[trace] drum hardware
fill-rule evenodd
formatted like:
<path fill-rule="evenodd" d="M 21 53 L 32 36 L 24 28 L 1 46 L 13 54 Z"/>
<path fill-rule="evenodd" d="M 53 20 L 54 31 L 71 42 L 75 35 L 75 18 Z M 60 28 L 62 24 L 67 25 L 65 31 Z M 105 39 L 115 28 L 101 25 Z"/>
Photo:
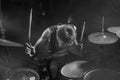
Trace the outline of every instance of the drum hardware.
<path fill-rule="evenodd" d="M 40 76 L 40 80 L 49 80 L 49 75 L 47 69 L 47 63 L 45 59 L 40 60 L 42 61 L 30 60 L 29 61 L 27 60 L 28 61 L 24 60 L 24 62 L 25 62 L 23 66 L 29 68 L 30 68 L 36 71 Z"/>
<path fill-rule="evenodd" d="M 17 47 L 25 47 L 23 45 L 9 40 L 4 39 L 0 39 L 0 45 L 4 46 Z"/>
<path fill-rule="evenodd" d="M 8 72 L 12 69 L 5 63 L 7 62 L 0 59 L 0 78 L 1 80 L 5 80 L 6 79 Z"/>
<path fill-rule="evenodd" d="M 118 73 L 119 72 L 113 71 L 115 70 L 108 69 L 102 68 L 104 69 L 100 68 L 102 69 L 95 69 L 90 71 L 86 73 L 83 79 L 86 80 L 92 80 L 90 79 L 95 80 L 120 80 Z"/>
<path fill-rule="evenodd" d="M 23 47 L 23 45 L 15 42 L 11 41 L 5 39 L 5 30 L 2 25 L 2 20 L 0 20 L 0 30 L 2 35 L 0 41 L 0 45 L 5 46 L 18 47 Z M 1 13 L 1 17 L 2 19 L 2 15 Z"/>
<path fill-rule="evenodd" d="M 115 35 L 110 33 L 104 32 L 95 32 L 97 33 L 93 33 L 88 36 L 88 40 L 93 43 L 96 44 L 104 45 L 107 44 L 111 44 L 115 43 L 118 39 L 119 38 Z"/>
<path fill-rule="evenodd" d="M 102 16 L 102 31 L 100 32 L 93 33 L 88 36 L 88 39 L 91 43 L 98 44 L 100 45 L 101 53 L 99 57 L 99 59 L 97 63 L 101 65 L 101 60 L 103 59 L 101 59 L 103 55 L 103 46 L 107 44 L 111 44 L 115 43 L 118 39 L 119 38 L 115 35 L 111 33 L 105 32 L 103 31 L 105 30 L 104 27 L 104 16 Z"/>
<path fill-rule="evenodd" d="M 14 69 L 10 71 L 9 72 L 7 76 L 6 80 L 40 80 L 40 77 L 38 73 L 32 69 L 28 68 L 17 68 L 19 69 Z"/>
<path fill-rule="evenodd" d="M 102 31 L 100 32 L 93 33 L 88 36 L 88 40 L 93 43 L 96 44 L 104 45 L 107 44 L 111 44 L 115 43 L 118 39 L 119 38 L 115 35 L 107 32 L 104 32 L 105 28 L 104 30 L 104 16 L 102 16 Z"/>
<path fill-rule="evenodd" d="M 72 62 L 71 62 L 62 67 L 61 71 L 60 71 L 62 75 L 68 78 L 73 79 L 81 79 L 84 75 L 84 73 L 90 69 L 94 68 L 93 67 L 93 64 L 91 62 L 85 61 L 74 61 Z"/>
<path fill-rule="evenodd" d="M 8 46 L 13 47 L 23 47 L 23 45 L 12 41 L 8 40 L 5 39 L 5 30 L 2 25 L 2 20 L 0 20 L 0 30 L 1 34 L 0 43 L 1 47 L 4 48 L 6 55 L 5 53 L 5 57 L 4 55 L 2 60 L 6 61 L 7 63 L 8 61 L 7 57 L 8 58 L 10 56 L 11 56 L 8 52 L 7 46 L 8 48 Z M 1 14 L 1 19 L 2 17 L 2 12 Z"/>
<path fill-rule="evenodd" d="M 3 28 L 2 19 L 2 13 L 1 11 L 0 18 L 1 18 L 0 23 L 0 30 L 2 35 L 1 38 L 5 38 L 5 29 Z"/>
<path fill-rule="evenodd" d="M 120 31 L 120 27 L 109 27 L 107 30 L 112 33 L 116 33 Z"/>
<path fill-rule="evenodd" d="M 5 30 L 2 25 L 2 20 L 0 20 L 0 30 L 2 35 L 0 41 L 0 45 L 4 46 L 8 46 L 19 47 L 23 47 L 23 45 L 10 41 L 5 39 Z"/>
<path fill-rule="evenodd" d="M 107 30 L 110 32 L 116 34 L 120 39 L 120 27 L 109 27 Z"/>
<path fill-rule="evenodd" d="M 103 53 L 103 47 L 107 44 L 111 44 L 115 43 L 118 39 L 119 38 L 115 35 L 110 33 L 103 32 L 105 33 L 98 32 L 97 33 L 93 33 L 88 36 L 88 40 L 93 43 L 95 44 L 99 44 L 100 46 L 100 52 L 101 50 L 100 58 L 101 60 Z M 98 62 L 99 64 L 101 63 L 99 62 Z M 100 60 L 99 59 L 99 61 L 100 61 Z"/>

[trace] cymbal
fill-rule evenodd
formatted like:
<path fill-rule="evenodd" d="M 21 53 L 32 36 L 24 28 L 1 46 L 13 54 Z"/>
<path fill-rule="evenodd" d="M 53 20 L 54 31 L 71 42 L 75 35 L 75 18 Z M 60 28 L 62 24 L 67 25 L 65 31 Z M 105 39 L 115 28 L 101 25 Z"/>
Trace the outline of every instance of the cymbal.
<path fill-rule="evenodd" d="M 83 77 L 84 73 L 89 69 L 93 67 L 92 65 L 94 65 L 87 61 L 75 61 L 70 63 L 69 63 L 62 67 L 61 72 L 62 75 L 69 78 L 79 78 Z"/>
<path fill-rule="evenodd" d="M 93 43 L 98 44 L 110 44 L 115 43 L 118 39 L 118 38 L 115 34 L 104 32 L 95 32 L 97 33 L 93 33 L 88 36 L 88 40 Z"/>
<path fill-rule="evenodd" d="M 110 32 L 115 33 L 120 39 L 120 27 L 109 27 L 107 30 Z"/>
<path fill-rule="evenodd" d="M 109 27 L 107 30 L 110 32 L 115 33 L 120 32 L 120 27 Z"/>
<path fill-rule="evenodd" d="M 23 45 L 15 42 L 4 39 L 0 39 L 0 45 L 5 46 L 18 47 L 23 47 Z"/>

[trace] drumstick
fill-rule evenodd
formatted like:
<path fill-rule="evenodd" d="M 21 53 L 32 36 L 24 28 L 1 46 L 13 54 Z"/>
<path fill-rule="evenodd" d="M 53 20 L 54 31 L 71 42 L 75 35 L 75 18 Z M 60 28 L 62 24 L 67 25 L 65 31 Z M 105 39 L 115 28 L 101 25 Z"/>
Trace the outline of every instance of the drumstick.
<path fill-rule="evenodd" d="M 29 26 L 28 39 L 29 43 L 31 44 L 30 40 L 31 38 L 31 30 L 32 18 L 32 9 L 31 7 L 30 16 L 29 22 Z"/>
<path fill-rule="evenodd" d="M 84 21 L 82 30 L 81 37 L 80 41 L 82 42 L 85 29 L 85 26 L 86 22 Z"/>
<path fill-rule="evenodd" d="M 70 23 L 72 20 L 71 15 L 68 19 L 67 23 Z"/>
<path fill-rule="evenodd" d="M 85 29 L 85 26 L 86 22 L 84 21 L 82 30 L 80 42 L 81 41 L 80 45 L 81 47 L 81 54 L 82 54 L 83 45 L 82 40 L 83 42 L 83 37 Z M 82 56 L 83 55 L 81 55 L 81 56 Z"/>

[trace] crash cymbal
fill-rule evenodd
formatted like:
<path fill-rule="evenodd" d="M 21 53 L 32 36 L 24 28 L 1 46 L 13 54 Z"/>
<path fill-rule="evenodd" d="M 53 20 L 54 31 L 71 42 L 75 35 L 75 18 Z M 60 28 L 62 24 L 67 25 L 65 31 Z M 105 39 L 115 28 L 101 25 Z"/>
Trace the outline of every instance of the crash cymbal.
<path fill-rule="evenodd" d="M 110 44 L 115 43 L 118 39 L 119 38 L 115 35 L 111 33 L 103 32 L 95 32 L 97 33 L 93 33 L 88 36 L 88 40 L 93 43 L 98 44 Z"/>
<path fill-rule="evenodd" d="M 109 27 L 107 30 L 110 32 L 115 33 L 120 32 L 120 27 Z"/>
<path fill-rule="evenodd" d="M 91 68 L 92 69 L 93 68 L 93 64 L 89 63 L 91 62 L 85 61 L 76 61 L 69 63 L 62 67 L 61 72 L 62 75 L 69 78 L 79 78 L 83 77 L 84 73 Z"/>
<path fill-rule="evenodd" d="M 15 42 L 4 39 L 0 39 L 0 45 L 5 46 L 18 47 L 23 47 L 23 45 Z"/>

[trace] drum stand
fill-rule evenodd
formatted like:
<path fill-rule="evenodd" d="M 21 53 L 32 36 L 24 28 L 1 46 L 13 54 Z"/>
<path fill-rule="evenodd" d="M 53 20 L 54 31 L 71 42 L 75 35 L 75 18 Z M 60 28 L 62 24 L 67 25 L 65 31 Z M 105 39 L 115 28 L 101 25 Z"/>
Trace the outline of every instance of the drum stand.
<path fill-rule="evenodd" d="M 9 56 L 8 50 L 6 46 L 1 46 L 3 47 L 5 51 L 5 55 L 3 56 L 3 60 L 6 62 L 8 62 L 8 59 L 7 59 L 10 55 Z M 5 39 L 5 29 L 1 26 L 3 25 L 0 26 L 1 30 L 1 34 L 2 34 L 1 38 L 4 39 Z"/>
<path fill-rule="evenodd" d="M 98 61 L 98 65 L 101 65 L 99 66 L 104 67 L 104 63 L 103 59 L 104 51 L 103 52 L 104 48 L 104 45 L 100 45 L 100 52 Z"/>
<path fill-rule="evenodd" d="M 10 56 L 11 56 L 8 51 L 7 47 L 5 46 L 3 46 L 3 47 L 5 51 L 5 56 L 3 56 L 3 57 L 6 63 L 7 62 L 9 61 L 8 58 Z"/>

